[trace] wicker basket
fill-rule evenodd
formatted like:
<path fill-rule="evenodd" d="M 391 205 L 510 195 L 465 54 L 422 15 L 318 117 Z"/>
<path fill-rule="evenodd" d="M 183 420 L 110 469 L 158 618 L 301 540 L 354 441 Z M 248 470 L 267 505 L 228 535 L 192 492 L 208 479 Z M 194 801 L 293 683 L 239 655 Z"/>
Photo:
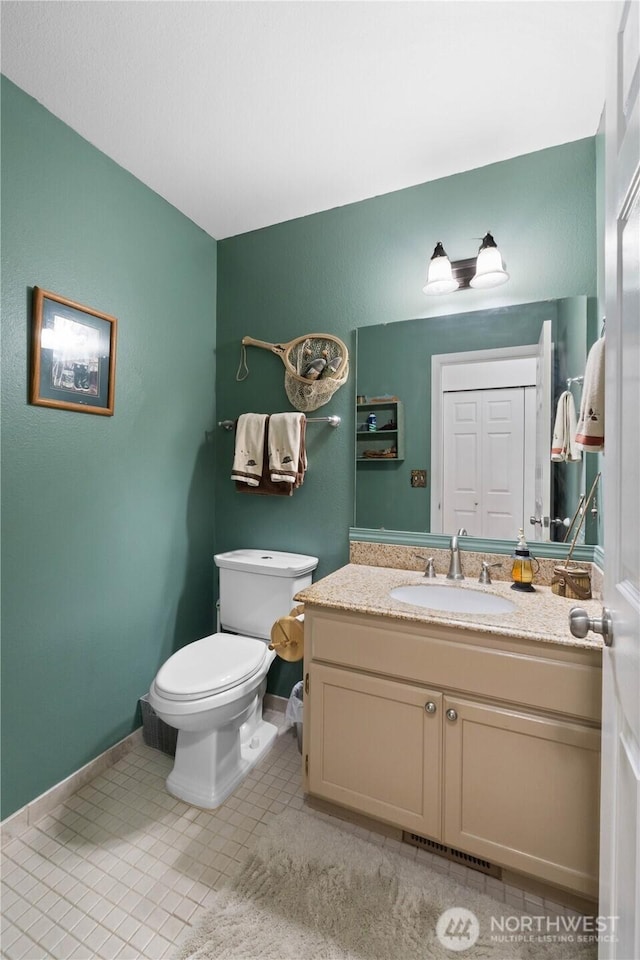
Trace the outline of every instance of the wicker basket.
<path fill-rule="evenodd" d="M 589 507 L 594 496 L 601 475 L 599 471 L 592 484 L 588 496 L 582 495 L 567 532 L 568 536 L 576 520 L 580 516 L 565 562 L 554 567 L 554 573 L 551 584 L 552 593 L 571 599 L 587 600 L 592 598 L 591 579 L 591 572 L 589 568 L 577 564 L 571 559 L 583 524 Z"/>
<path fill-rule="evenodd" d="M 165 723 L 154 711 L 148 700 L 148 695 L 144 695 L 139 701 L 142 715 L 143 737 L 144 743 L 171 756 L 175 755 L 178 730 Z"/>
<path fill-rule="evenodd" d="M 552 592 L 557 595 L 571 599 L 587 600 L 592 598 L 591 583 L 591 572 L 586 568 L 568 563 L 564 565 L 555 565 L 551 586 Z"/>

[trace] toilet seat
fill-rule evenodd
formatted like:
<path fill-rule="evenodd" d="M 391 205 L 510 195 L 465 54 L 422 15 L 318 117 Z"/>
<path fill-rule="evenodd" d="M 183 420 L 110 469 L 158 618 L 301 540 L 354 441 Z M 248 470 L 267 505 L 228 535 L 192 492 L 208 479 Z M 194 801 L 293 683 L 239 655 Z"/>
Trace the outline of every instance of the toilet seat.
<path fill-rule="evenodd" d="M 202 699 L 235 687 L 259 671 L 267 656 L 267 644 L 257 638 L 221 633 L 217 633 L 189 644 L 171 656 L 161 668 L 155 679 L 155 690 L 164 698 L 175 701 L 190 701 Z"/>

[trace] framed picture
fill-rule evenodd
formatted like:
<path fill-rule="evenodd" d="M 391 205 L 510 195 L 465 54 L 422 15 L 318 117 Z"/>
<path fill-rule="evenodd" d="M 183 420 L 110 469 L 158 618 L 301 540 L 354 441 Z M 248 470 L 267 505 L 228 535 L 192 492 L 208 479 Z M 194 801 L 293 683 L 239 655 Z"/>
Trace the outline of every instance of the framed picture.
<path fill-rule="evenodd" d="M 112 416 L 114 411 L 117 319 L 113 317 L 50 292 L 34 287 L 32 343 L 32 371 L 30 401 L 33 404 L 87 413 Z"/>

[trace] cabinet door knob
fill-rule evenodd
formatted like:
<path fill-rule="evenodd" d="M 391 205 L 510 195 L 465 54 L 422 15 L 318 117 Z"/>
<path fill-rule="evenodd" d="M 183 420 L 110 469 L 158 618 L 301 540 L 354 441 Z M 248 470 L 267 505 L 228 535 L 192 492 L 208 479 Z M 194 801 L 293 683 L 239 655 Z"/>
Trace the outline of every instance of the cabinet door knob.
<path fill-rule="evenodd" d="M 425 711 L 430 714 L 435 714 L 437 709 L 436 704 L 432 701 L 428 701 L 425 705 Z"/>
<path fill-rule="evenodd" d="M 457 720 L 458 715 L 456 710 L 452 708 L 450 708 L 446 711 L 446 715 L 448 720 L 453 721 Z"/>

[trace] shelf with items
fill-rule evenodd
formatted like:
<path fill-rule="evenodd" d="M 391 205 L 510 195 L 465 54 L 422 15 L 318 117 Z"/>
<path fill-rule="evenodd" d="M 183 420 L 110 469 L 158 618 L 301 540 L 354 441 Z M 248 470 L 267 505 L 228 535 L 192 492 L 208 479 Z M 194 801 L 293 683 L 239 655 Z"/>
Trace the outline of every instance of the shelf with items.
<path fill-rule="evenodd" d="M 402 402 L 395 398 L 391 399 L 370 400 L 356 404 L 356 459 L 357 463 L 372 462 L 393 462 L 404 460 L 404 414 Z M 368 421 L 371 414 L 376 416 L 376 428 L 372 430 Z"/>

